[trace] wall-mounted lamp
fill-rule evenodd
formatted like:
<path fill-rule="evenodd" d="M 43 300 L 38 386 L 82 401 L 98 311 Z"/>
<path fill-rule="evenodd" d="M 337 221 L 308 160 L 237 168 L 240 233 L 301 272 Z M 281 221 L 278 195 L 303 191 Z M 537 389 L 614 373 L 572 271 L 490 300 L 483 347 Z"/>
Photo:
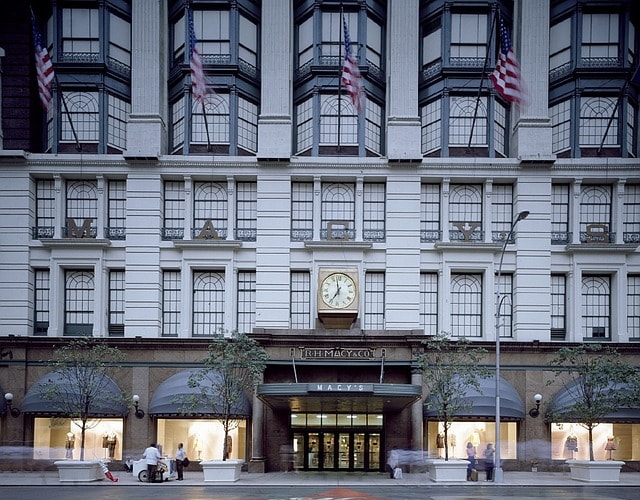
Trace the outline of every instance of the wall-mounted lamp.
<path fill-rule="evenodd" d="M 139 395 L 133 395 L 132 400 L 133 400 L 133 404 L 135 408 L 135 416 L 139 419 L 140 419 L 144 418 L 145 414 L 143 410 L 139 408 L 139 402 L 140 398 Z"/>
<path fill-rule="evenodd" d="M 19 417 L 21 413 L 20 409 L 12 407 L 13 399 L 13 394 L 9 392 L 4 395 L 5 399 L 6 402 L 10 410 L 11 415 L 15 418 Z"/>
<path fill-rule="evenodd" d="M 535 394 L 534 399 L 535 404 L 536 402 L 536 407 L 531 409 L 530 408 L 529 415 L 534 418 L 538 417 L 540 413 L 539 410 L 540 405 L 542 400 L 542 395 L 540 394 Z"/>

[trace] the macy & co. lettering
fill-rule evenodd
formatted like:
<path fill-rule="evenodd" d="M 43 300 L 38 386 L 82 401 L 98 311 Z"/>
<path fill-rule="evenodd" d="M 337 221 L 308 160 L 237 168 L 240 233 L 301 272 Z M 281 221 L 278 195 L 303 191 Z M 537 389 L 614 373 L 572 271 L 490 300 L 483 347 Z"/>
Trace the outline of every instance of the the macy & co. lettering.
<path fill-rule="evenodd" d="M 373 384 L 346 383 L 313 383 L 308 385 L 308 391 L 321 392 L 373 392 Z"/>
<path fill-rule="evenodd" d="M 374 356 L 374 350 L 370 348 L 301 348 L 301 357 L 307 359 L 312 358 L 319 359 L 328 358 L 359 359 L 372 359 Z"/>

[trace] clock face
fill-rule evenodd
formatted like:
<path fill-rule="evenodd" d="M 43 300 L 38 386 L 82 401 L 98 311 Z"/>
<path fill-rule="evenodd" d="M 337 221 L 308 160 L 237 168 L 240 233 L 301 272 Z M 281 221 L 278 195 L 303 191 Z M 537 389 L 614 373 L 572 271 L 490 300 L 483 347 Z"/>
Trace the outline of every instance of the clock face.
<path fill-rule="evenodd" d="M 337 272 L 331 274 L 324 278 L 321 284 L 321 296 L 324 303 L 328 306 L 335 309 L 344 309 L 353 303 L 356 297 L 356 285 L 353 279 L 347 274 Z"/>

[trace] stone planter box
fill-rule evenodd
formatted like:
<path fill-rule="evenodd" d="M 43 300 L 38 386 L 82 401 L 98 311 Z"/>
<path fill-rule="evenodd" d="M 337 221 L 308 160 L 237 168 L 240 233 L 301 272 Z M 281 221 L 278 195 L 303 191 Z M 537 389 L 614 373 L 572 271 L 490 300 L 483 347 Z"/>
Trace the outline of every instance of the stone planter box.
<path fill-rule="evenodd" d="M 578 481 L 587 482 L 619 482 L 620 478 L 620 471 L 625 462 L 621 461 L 609 460 L 604 461 L 602 460 L 591 461 L 585 460 L 568 460 L 565 462 L 569 465 L 571 473 L 571 478 Z"/>
<path fill-rule="evenodd" d="M 205 482 L 234 482 L 239 480 L 242 466 L 245 462 L 243 460 L 231 459 L 226 461 L 218 460 L 202 461 L 200 464 L 203 470 Z"/>
<path fill-rule="evenodd" d="M 434 482 L 466 482 L 467 468 L 469 464 L 468 460 L 452 459 L 446 461 L 443 459 L 430 459 L 425 462 L 428 468 L 430 480 Z"/>
<path fill-rule="evenodd" d="M 100 481 L 104 479 L 104 475 L 98 461 L 94 460 L 65 460 L 54 462 L 58 469 L 60 482 L 74 483 Z"/>

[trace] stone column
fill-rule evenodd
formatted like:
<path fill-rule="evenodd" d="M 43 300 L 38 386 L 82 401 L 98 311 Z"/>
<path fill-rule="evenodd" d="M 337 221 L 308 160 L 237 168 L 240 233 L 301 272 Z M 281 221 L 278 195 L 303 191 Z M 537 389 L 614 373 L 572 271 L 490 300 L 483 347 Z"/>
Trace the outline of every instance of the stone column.
<path fill-rule="evenodd" d="M 422 157 L 421 150 L 421 136 L 420 119 L 418 109 L 418 50 L 420 41 L 418 21 L 419 15 L 419 0 L 389 0 L 388 9 L 388 46 L 387 71 L 388 87 L 387 150 L 389 159 L 418 159 Z"/>
<path fill-rule="evenodd" d="M 263 448 L 264 436 L 264 404 L 254 393 L 253 400 L 252 423 L 252 441 L 251 458 L 248 467 L 248 473 L 264 473 L 266 462 Z"/>
<path fill-rule="evenodd" d="M 291 155 L 291 141 L 287 139 L 292 137 L 292 82 L 291 77 L 293 73 L 292 62 L 292 53 L 293 47 L 291 38 L 293 10 L 290 0 L 262 0 L 262 26 L 271 27 L 262 31 L 261 45 L 262 49 L 261 84 L 261 113 L 258 120 L 258 158 L 265 159 L 288 159 Z"/>
<path fill-rule="evenodd" d="M 423 407 L 424 401 L 421 399 L 413 403 L 411 410 L 411 418 L 412 424 L 411 432 L 412 448 L 415 450 L 422 450 L 424 446 L 423 439 L 424 434 L 423 429 Z M 422 387 L 423 383 L 422 371 L 418 369 L 413 369 L 411 375 L 411 383 Z"/>
<path fill-rule="evenodd" d="M 127 150 L 124 156 L 138 158 L 156 157 L 165 153 L 167 132 L 166 124 L 167 116 L 167 102 L 166 33 L 167 23 L 166 2 L 159 0 L 136 0 L 132 5 L 132 27 L 131 95 L 132 93 L 131 111 L 127 128 Z"/>
<path fill-rule="evenodd" d="M 517 157 L 526 161 L 551 161 L 553 157 L 552 150 L 552 130 L 548 107 L 549 27 L 549 0 L 540 0 L 533 2 L 529 0 L 516 0 L 512 41 L 513 47 L 520 66 L 527 96 L 527 103 L 521 106 L 512 106 L 513 135 L 511 145 L 511 157 Z"/>

